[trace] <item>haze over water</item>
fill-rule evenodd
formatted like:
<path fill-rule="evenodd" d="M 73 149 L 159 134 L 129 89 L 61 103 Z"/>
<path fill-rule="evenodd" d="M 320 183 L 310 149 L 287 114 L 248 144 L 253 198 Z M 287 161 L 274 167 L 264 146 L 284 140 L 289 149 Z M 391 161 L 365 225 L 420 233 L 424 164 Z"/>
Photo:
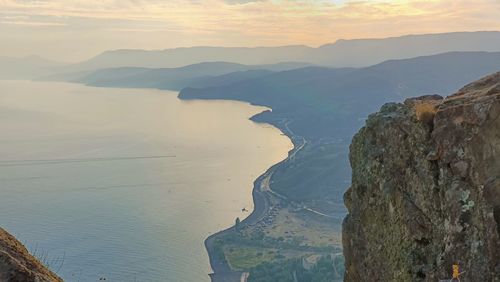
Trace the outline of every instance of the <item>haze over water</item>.
<path fill-rule="evenodd" d="M 210 264 L 202 242 L 208 235 L 232 225 L 236 217 L 246 217 L 249 213 L 241 212 L 242 208 L 252 209 L 251 189 L 254 179 L 273 164 L 285 158 L 292 145 L 289 139 L 272 126 L 251 122 L 248 118 L 264 109 L 237 102 L 221 101 L 182 101 L 176 98 L 176 93 L 157 90 L 94 88 L 74 84 L 14 81 L 0 81 L 0 225 L 21 240 L 32 251 L 48 253 L 47 260 L 57 270 L 61 264 L 54 259 L 64 258 L 64 263 L 58 273 L 66 281 L 95 281 L 104 276 L 109 281 L 209 281 Z"/>

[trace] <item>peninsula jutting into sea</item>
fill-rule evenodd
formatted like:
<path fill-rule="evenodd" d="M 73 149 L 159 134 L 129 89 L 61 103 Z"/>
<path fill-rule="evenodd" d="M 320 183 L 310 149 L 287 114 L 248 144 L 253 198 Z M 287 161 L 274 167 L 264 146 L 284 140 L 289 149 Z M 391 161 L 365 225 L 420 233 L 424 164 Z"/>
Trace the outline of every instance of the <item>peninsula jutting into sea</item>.
<path fill-rule="evenodd" d="M 0 131 L 4 132 L 0 140 L 0 282 L 107 281 L 317 282 L 330 281 L 499 281 L 500 207 L 498 121 L 500 86 L 500 25 L 497 1 L 346 1 L 237 1 L 221 0 L 199 1 L 24 1 L 0 1 Z"/>

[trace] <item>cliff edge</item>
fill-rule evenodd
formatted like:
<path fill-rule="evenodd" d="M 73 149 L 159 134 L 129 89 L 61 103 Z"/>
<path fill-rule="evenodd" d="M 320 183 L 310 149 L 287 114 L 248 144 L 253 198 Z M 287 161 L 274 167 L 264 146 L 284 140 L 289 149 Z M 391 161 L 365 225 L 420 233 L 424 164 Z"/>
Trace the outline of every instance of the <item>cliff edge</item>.
<path fill-rule="evenodd" d="M 500 281 L 500 71 L 466 86 L 453 95 L 444 99 L 437 95 L 408 99 L 402 104 L 392 103 L 384 105 L 378 113 L 370 115 L 365 125 L 354 138 L 350 147 L 350 158 L 352 169 L 352 185 L 345 194 L 344 200 L 349 212 L 343 223 L 343 241 L 346 264 L 345 281 L 438 281 L 452 278 L 452 264 L 459 264 L 462 281 Z"/>
<path fill-rule="evenodd" d="M 1 228 L 0 229 L 0 281 L 11 282 L 62 282 L 63 280 L 58 277 L 39 262 L 36 258 L 32 256 L 22 244 L 11 235 Z"/>

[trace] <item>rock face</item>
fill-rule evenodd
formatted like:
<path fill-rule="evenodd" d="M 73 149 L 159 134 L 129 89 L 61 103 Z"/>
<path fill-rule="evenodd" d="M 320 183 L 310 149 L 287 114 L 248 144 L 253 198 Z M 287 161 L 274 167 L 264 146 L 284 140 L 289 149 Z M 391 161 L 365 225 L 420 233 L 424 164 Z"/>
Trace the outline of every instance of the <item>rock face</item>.
<path fill-rule="evenodd" d="M 4 230 L 0 228 L 0 281 L 5 282 L 62 282 L 63 280 L 58 277 L 44 266 L 34 257 L 30 254 L 22 244 Z"/>
<path fill-rule="evenodd" d="M 401 104 L 392 103 L 384 105 L 380 111 L 370 116 L 366 124 L 354 138 L 350 148 L 350 159 L 353 171 L 352 186 L 346 193 L 344 199 L 349 212 L 343 223 L 343 241 L 346 264 L 345 281 L 429 281 L 450 280 L 452 276 L 452 265 L 457 263 L 464 272 L 461 276 L 462 281 L 500 281 L 500 72 L 466 86 L 457 93 L 444 99 L 439 96 L 425 96 L 408 100 Z"/>

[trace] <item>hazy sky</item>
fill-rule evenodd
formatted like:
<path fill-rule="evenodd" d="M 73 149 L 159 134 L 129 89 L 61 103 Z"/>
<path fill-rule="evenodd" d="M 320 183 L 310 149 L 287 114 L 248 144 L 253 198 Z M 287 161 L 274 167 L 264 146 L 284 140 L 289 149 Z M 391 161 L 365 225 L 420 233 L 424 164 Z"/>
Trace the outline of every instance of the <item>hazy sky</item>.
<path fill-rule="evenodd" d="M 395 36 L 413 33 L 430 33 L 456 31 L 500 30 L 500 0 L 385 0 L 363 1 L 334 0 L 140 0 L 0 0 L 0 55 L 21 56 L 33 54 L 64 61 L 73 61 L 88 58 L 104 50 L 125 48 L 162 49 L 183 46 L 205 45 L 228 46 L 267 46 L 297 44 L 316 46 L 340 39 Z"/>

